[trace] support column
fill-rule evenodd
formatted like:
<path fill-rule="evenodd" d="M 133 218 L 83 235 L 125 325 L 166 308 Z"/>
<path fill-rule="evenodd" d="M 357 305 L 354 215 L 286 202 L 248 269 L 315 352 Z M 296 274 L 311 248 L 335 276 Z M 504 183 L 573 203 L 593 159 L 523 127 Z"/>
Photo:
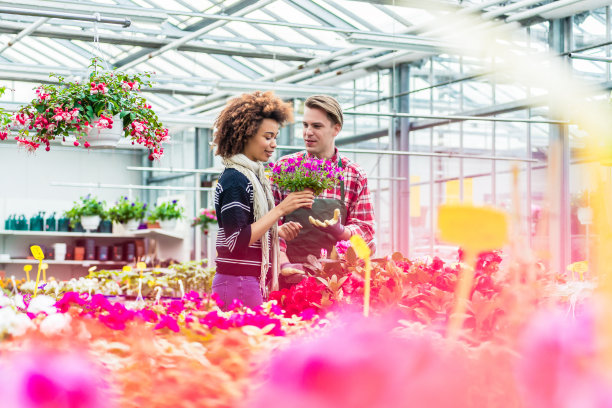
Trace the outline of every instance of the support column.
<path fill-rule="evenodd" d="M 571 256 L 570 201 L 569 183 L 570 151 L 568 129 L 567 125 L 550 125 L 550 151 L 548 161 L 550 177 L 554 177 L 552 183 L 556 188 L 551 188 L 549 234 L 549 245 L 551 257 L 550 268 L 556 273 L 562 273 L 570 262 Z M 564 53 L 572 47 L 571 40 L 571 32 L 572 22 L 571 18 L 551 20 L 549 32 L 549 44 L 552 52 L 559 53 Z"/>
<path fill-rule="evenodd" d="M 392 237 L 392 247 L 394 251 L 399 251 L 406 256 L 410 256 L 410 169 L 409 164 L 410 156 L 394 156 L 392 160 L 392 178 L 405 178 L 405 180 L 396 180 L 392 182 L 391 196 L 392 200 L 392 215 L 391 219 Z M 391 136 L 392 150 L 409 151 L 409 142 L 410 118 L 394 118 Z M 410 68 L 408 64 L 402 64 L 394 70 L 392 88 L 395 94 L 406 93 L 409 89 L 409 80 Z M 404 95 L 393 99 L 393 112 L 409 113 L 409 95 Z"/>

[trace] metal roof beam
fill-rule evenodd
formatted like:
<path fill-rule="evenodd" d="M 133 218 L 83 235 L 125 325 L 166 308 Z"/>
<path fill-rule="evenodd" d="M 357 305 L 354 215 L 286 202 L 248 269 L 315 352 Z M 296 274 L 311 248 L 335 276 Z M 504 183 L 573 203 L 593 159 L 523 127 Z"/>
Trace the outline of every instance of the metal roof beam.
<path fill-rule="evenodd" d="M 28 27 L 20 32 L 11 39 L 0 49 L 0 54 L 6 50 L 17 42 L 23 38 L 27 36 L 39 27 L 48 21 L 50 19 L 47 17 L 43 17 L 34 22 Z"/>
<path fill-rule="evenodd" d="M 138 58 L 124 65 L 125 68 L 132 67 L 151 58 L 161 55 L 167 51 L 175 49 L 179 49 L 184 46 L 190 41 L 196 39 L 201 35 L 216 28 L 221 27 L 225 24 L 228 19 L 224 18 L 225 21 L 218 21 L 203 27 L 180 39 L 175 40 L 168 43 L 154 52 L 145 57 Z M 245 15 L 253 11 L 270 3 L 275 0 L 263 0 L 257 3 L 256 8 L 252 5 L 239 10 L 236 15 L 230 16 L 226 16 L 224 17 L 236 18 L 239 16 Z M 224 55 L 233 55 L 227 53 Z"/>
<path fill-rule="evenodd" d="M 288 4 L 306 14 L 315 20 L 325 25 L 333 27 L 344 28 L 352 30 L 357 29 L 355 27 L 323 7 L 316 3 L 310 0 L 285 0 Z"/>
<path fill-rule="evenodd" d="M 124 27 L 128 27 L 132 24 L 128 18 L 120 19 L 92 15 L 68 13 L 64 11 L 49 11 L 37 9 L 14 8 L 0 7 L 0 14 L 11 14 L 35 16 L 49 18 L 55 18 L 71 20 L 78 20 L 122 25 Z"/>
<path fill-rule="evenodd" d="M 135 37 L 131 38 L 127 36 L 104 33 L 99 35 L 99 41 L 103 43 L 119 44 L 158 49 L 156 53 L 165 48 L 164 52 L 170 49 L 176 49 L 179 51 L 188 51 L 221 55 L 241 56 L 249 58 L 253 58 L 274 59 L 292 61 L 307 61 L 313 58 L 311 55 L 253 50 L 237 47 L 231 47 L 223 45 L 219 45 L 205 44 L 201 42 L 188 44 L 182 38 L 180 41 L 184 41 L 181 45 L 166 48 L 175 41 L 168 39 Z M 93 33 L 55 28 L 39 28 L 30 34 L 31 36 L 57 38 L 70 40 L 93 41 Z M 4 22 L 0 27 L 0 32 L 15 34 L 23 30 L 28 24 L 8 22 Z M 152 54 L 148 53 L 143 57 L 140 58 L 144 61 Z M 127 65 L 134 65 L 133 61 L 132 63 Z"/>

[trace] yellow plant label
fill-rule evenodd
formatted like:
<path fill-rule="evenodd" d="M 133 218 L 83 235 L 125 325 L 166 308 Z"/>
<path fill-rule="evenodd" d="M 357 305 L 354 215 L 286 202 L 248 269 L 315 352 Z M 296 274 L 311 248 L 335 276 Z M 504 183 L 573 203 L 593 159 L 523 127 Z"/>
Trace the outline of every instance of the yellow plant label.
<path fill-rule="evenodd" d="M 350 242 L 358 257 L 362 259 L 365 259 L 369 257 L 371 252 L 369 248 L 363 239 L 360 235 L 354 235 L 350 237 Z"/>
<path fill-rule="evenodd" d="M 28 264 L 29 265 L 24 265 L 23 269 L 24 269 L 25 272 L 30 272 L 32 269 L 32 265 Z"/>
<path fill-rule="evenodd" d="M 44 259 L 44 254 L 41 248 L 37 245 L 34 245 L 30 247 L 31 252 L 33 256 L 36 260 L 40 261 Z"/>
<path fill-rule="evenodd" d="M 488 207 L 480 207 L 469 205 L 455 204 L 457 205 L 443 205 L 439 207 L 438 218 L 438 224 L 439 236 L 441 240 L 461 246 L 463 248 L 476 254 L 484 251 L 488 251 L 501 248 L 507 242 L 508 232 L 507 218 L 505 213 L 494 208 Z"/>
<path fill-rule="evenodd" d="M 146 269 L 147 266 L 145 262 L 138 262 L 136 266 L 137 268 L 137 269 L 141 270 Z"/>
<path fill-rule="evenodd" d="M 41 269 L 43 270 L 47 270 L 49 266 L 47 263 L 42 263 L 41 265 Z"/>
<path fill-rule="evenodd" d="M 125 266 L 124 266 L 122 270 L 124 271 L 122 272 L 131 272 L 132 270 L 131 266 L 127 265 Z"/>

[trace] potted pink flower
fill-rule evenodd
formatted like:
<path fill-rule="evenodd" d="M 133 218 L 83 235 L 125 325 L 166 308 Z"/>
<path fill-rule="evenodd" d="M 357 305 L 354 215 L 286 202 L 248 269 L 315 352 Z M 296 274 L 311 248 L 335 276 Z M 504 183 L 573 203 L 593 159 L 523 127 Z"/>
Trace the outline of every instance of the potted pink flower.
<path fill-rule="evenodd" d="M 93 147 L 108 147 L 116 145 L 121 136 L 131 139 L 132 143 L 144 146 L 150 150 L 149 160 L 159 159 L 163 154 L 162 144 L 170 139 L 168 133 L 147 101 L 139 92 L 141 87 L 153 85 L 147 78 L 151 77 L 151 73 L 127 74 L 117 70 L 103 71 L 99 59 L 93 58 L 90 67 L 92 71 L 87 82 L 68 82 L 60 75 L 50 74 L 58 79 L 59 84 L 43 85 L 36 89 L 37 96 L 31 102 L 17 111 L 13 122 L 22 126 L 16 138 L 18 144 L 30 151 L 34 151 L 43 146 L 49 151 L 51 141 L 61 137 L 64 141 L 70 135 L 75 136 L 74 146 Z"/>

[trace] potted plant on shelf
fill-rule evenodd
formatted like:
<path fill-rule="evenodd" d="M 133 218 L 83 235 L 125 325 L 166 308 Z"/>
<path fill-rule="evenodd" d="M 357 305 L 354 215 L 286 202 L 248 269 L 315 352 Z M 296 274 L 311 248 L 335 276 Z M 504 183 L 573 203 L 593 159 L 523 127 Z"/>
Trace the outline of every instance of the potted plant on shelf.
<path fill-rule="evenodd" d="M 215 209 L 209 210 L 211 209 L 201 209 L 198 216 L 193 218 L 192 226 L 200 225 L 203 233 L 207 235 L 209 231 L 209 225 L 217 225 L 218 222 Z"/>
<path fill-rule="evenodd" d="M 97 229 L 100 223 L 101 219 L 106 217 L 106 212 L 104 208 L 106 202 L 98 200 L 96 197 L 91 197 L 91 195 L 87 195 L 86 197 L 80 197 L 81 202 L 74 202 L 74 207 L 65 213 L 71 220 L 71 225 L 75 226 L 76 220 L 79 220 L 82 226 L 85 230 L 90 232 Z"/>
<path fill-rule="evenodd" d="M 150 150 L 149 160 L 159 159 L 163 154 L 162 144 L 170 139 L 168 132 L 144 97 L 138 93 L 142 86 L 152 87 L 152 83 L 145 78 L 150 78 L 151 73 L 127 74 L 117 70 L 103 71 L 99 58 L 93 58 L 90 67 L 92 71 L 87 82 L 68 82 L 62 76 L 50 74 L 58 79 L 59 83 L 42 85 L 36 89 L 37 97 L 17 111 L 15 115 L 15 122 L 22 126 L 16 139 L 18 144 L 30 151 L 34 151 L 44 144 L 46 151 L 50 151 L 50 141 L 60 138 L 64 139 L 72 134 L 75 138 L 74 146 L 95 147 L 111 147 L 116 145 L 121 136 L 130 138 L 133 144 L 141 144 Z"/>
<path fill-rule="evenodd" d="M 144 219 L 146 210 L 147 204 L 140 202 L 138 199 L 131 201 L 125 196 L 119 199 L 114 206 L 108 210 L 109 216 L 112 221 L 123 225 L 128 230 L 134 230 L 138 229 L 140 222 Z"/>
<path fill-rule="evenodd" d="M 148 220 L 153 223 L 159 221 L 161 228 L 169 230 L 176 229 L 177 221 L 183 217 L 184 208 L 179 205 L 177 200 L 172 201 L 164 202 L 159 205 L 156 205 L 151 212 Z"/>

